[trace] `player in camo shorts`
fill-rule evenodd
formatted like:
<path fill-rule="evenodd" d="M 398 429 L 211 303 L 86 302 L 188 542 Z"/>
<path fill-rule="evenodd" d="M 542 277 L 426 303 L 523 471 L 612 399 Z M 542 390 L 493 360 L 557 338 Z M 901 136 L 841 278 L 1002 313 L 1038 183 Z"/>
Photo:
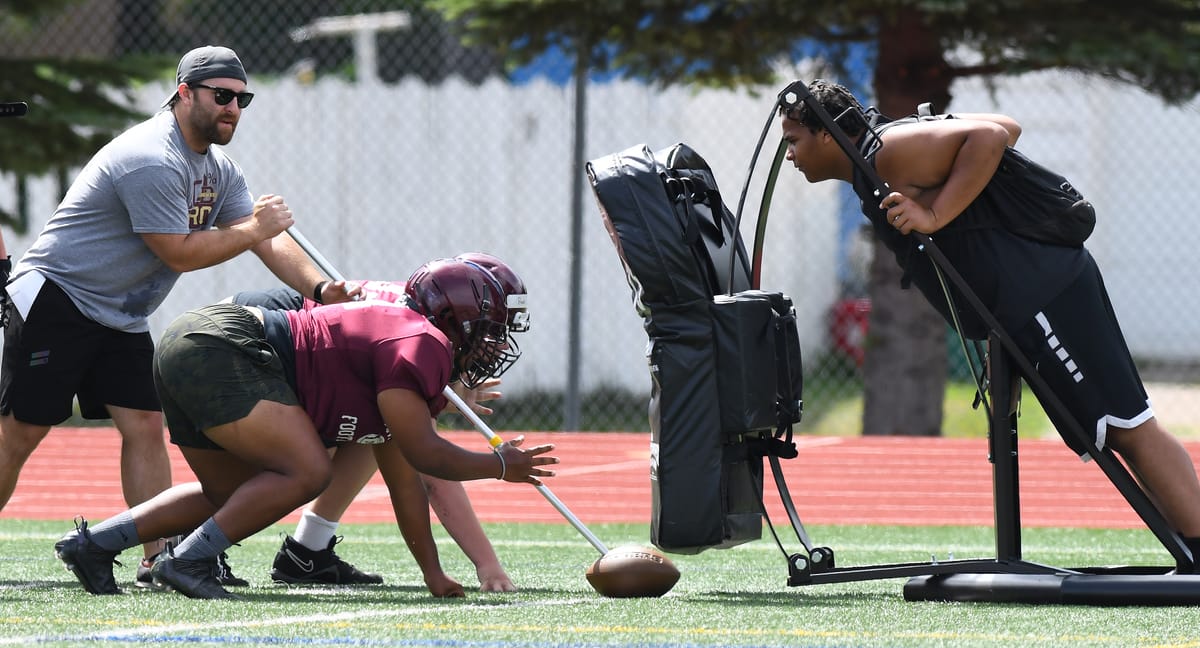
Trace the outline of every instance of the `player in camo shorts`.
<path fill-rule="evenodd" d="M 303 511 L 294 535 L 285 537 L 272 565 L 271 578 L 288 584 L 309 583 L 329 585 L 379 584 L 383 582 L 381 575 L 363 572 L 341 558 L 333 549 L 342 539 L 336 535 L 340 518 L 378 469 L 368 446 L 348 444 L 339 448 L 334 456 L 335 470 L 331 485 Z M 516 589 L 477 518 L 462 483 L 421 475 L 430 503 L 440 522 L 474 565 L 481 592 L 510 592 Z M 508 295 L 510 334 L 528 330 L 528 314 L 525 304 L 526 288 L 522 280 L 503 261 L 487 253 L 469 252 L 455 257 L 478 265 L 492 273 Z M 230 298 L 231 303 L 281 310 L 308 310 L 322 305 L 290 288 L 277 288 L 260 291 L 243 291 Z M 408 299 L 403 282 L 377 281 L 351 281 L 361 299 L 404 304 Z M 500 396 L 492 385 L 485 384 L 467 400 L 476 402 Z M 476 404 L 476 413 L 489 414 L 492 410 Z"/>
<path fill-rule="evenodd" d="M 152 566 L 155 581 L 193 598 L 234 598 L 213 575 L 217 554 L 271 524 L 318 495 L 331 480 L 332 464 L 327 447 L 347 443 L 369 444 L 390 492 L 400 528 L 424 575 L 426 586 L 436 596 L 463 596 L 463 588 L 441 570 L 430 526 L 429 507 L 418 472 L 458 481 L 489 478 L 538 484 L 558 459 L 546 455 L 553 446 L 521 447 L 521 438 L 500 445 L 494 453 L 468 451 L 438 436 L 432 419 L 447 406 L 442 390 L 457 378 L 469 389 L 504 373 L 518 357 L 508 342 L 509 316 L 504 289 L 490 272 L 462 260 L 446 259 L 424 264 L 405 283 L 411 306 L 374 301 L 344 303 L 306 311 L 268 311 L 231 304 L 217 304 L 186 313 L 169 326 L 155 354 L 155 374 L 171 436 L 200 482 L 176 486 L 138 507 L 88 527 L 86 520 L 56 544 L 56 551 L 90 593 L 115 593 L 111 567 L 118 553 L 148 537 L 166 537 L 196 529 Z"/>

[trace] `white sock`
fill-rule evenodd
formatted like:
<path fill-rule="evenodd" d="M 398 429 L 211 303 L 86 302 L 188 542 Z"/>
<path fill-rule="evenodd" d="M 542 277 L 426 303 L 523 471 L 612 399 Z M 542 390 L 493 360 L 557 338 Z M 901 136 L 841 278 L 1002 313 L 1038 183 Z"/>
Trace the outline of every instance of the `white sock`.
<path fill-rule="evenodd" d="M 330 521 L 306 509 L 303 513 L 293 538 L 299 543 L 310 550 L 318 551 L 327 549 L 337 530 L 339 523 L 335 521 Z"/>

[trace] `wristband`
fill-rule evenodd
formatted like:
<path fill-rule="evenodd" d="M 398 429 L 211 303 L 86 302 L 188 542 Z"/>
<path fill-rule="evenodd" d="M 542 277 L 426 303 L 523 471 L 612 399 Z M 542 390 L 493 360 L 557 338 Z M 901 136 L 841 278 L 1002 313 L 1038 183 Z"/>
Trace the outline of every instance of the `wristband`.
<path fill-rule="evenodd" d="M 496 479 L 503 481 L 506 475 L 506 462 L 504 458 L 501 453 L 497 450 L 494 454 L 500 459 L 501 467 L 501 475 Z"/>
<path fill-rule="evenodd" d="M 322 280 L 316 284 L 313 294 L 313 300 L 319 304 L 323 304 L 322 292 L 325 286 L 331 282 L 327 280 Z"/>

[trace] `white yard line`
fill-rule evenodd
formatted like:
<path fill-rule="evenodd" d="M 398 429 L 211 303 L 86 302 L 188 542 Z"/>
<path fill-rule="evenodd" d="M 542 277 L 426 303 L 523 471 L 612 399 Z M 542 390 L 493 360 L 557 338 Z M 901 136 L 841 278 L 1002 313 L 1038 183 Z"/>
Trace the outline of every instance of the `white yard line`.
<path fill-rule="evenodd" d="M 428 608 L 380 610 L 368 610 L 330 614 L 292 616 L 234 622 L 210 623 L 188 623 L 149 627 L 142 627 L 93 632 L 74 635 L 31 635 L 0 638 L 0 645 L 31 645 L 44 642 L 81 641 L 112 641 L 151 636 L 165 636 L 182 632 L 202 632 L 223 631 L 241 628 L 254 628 L 352 621 L 361 619 L 411 616 L 460 610 L 475 609 L 489 611 L 507 608 L 560 606 L 597 602 L 598 598 L 591 597 L 584 599 L 523 602 L 499 605 L 453 605 Z"/>

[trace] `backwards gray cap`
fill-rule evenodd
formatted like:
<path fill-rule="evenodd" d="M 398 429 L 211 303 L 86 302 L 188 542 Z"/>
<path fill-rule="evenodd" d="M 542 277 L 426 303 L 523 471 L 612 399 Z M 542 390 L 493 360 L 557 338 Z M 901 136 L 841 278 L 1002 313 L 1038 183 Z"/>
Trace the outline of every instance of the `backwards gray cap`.
<path fill-rule="evenodd" d="M 204 46 L 189 51 L 180 60 L 177 71 L 177 83 L 192 83 L 214 78 L 233 78 L 245 82 L 247 78 L 243 65 L 234 51 L 226 47 L 216 46 Z"/>

